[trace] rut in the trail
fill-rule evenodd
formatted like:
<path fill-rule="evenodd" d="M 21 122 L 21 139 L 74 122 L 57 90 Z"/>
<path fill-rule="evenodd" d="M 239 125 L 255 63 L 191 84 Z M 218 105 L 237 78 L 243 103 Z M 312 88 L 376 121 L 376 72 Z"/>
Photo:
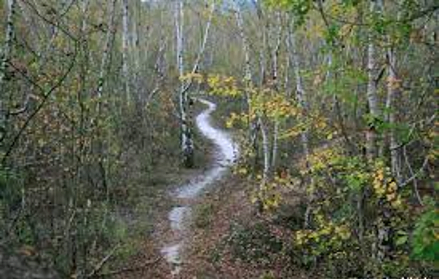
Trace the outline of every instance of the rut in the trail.
<path fill-rule="evenodd" d="M 175 192 L 171 193 L 173 199 L 177 199 L 181 202 L 192 200 L 200 195 L 203 190 L 204 190 L 214 182 L 223 177 L 238 155 L 238 149 L 236 144 L 226 132 L 215 128 L 211 124 L 211 114 L 216 108 L 215 104 L 206 100 L 200 99 L 198 101 L 208 106 L 208 108 L 199 114 L 196 119 L 196 124 L 203 136 L 212 141 L 216 149 L 214 154 L 215 161 L 207 171 L 201 175 L 195 178 L 189 183 L 178 188 Z M 172 273 L 177 275 L 180 271 L 182 262 L 182 249 L 187 241 L 186 237 L 189 229 L 187 222 L 191 215 L 191 206 L 174 206 L 169 213 L 168 217 L 173 235 L 173 239 L 170 239 L 169 242 L 161 251 L 166 260 L 172 265 L 173 269 Z"/>

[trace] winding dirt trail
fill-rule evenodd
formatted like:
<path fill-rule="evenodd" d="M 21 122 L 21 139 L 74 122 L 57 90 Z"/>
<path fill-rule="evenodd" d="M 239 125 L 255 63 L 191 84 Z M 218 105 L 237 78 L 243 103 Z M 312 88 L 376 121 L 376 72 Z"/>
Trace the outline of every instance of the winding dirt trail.
<path fill-rule="evenodd" d="M 206 170 L 203 174 L 193 179 L 187 184 L 181 186 L 170 194 L 176 204 L 168 214 L 168 220 L 172 233 L 170 237 L 163 242 L 167 244 L 160 250 L 166 260 L 172 267 L 172 275 L 176 275 L 180 273 L 183 261 L 182 254 L 185 245 L 189 243 L 188 237 L 190 228 L 188 224 L 192 216 L 191 211 L 192 207 L 197 204 L 196 198 L 200 196 L 204 190 L 213 185 L 213 183 L 223 177 L 234 162 L 238 155 L 239 151 L 237 145 L 232 139 L 229 134 L 222 130 L 215 128 L 211 125 L 211 113 L 216 110 L 216 104 L 203 99 L 198 99 L 198 101 L 208 106 L 208 108 L 200 113 L 196 118 L 196 124 L 203 136 L 212 141 L 216 149 L 214 155 L 215 160 L 210 168 Z"/>

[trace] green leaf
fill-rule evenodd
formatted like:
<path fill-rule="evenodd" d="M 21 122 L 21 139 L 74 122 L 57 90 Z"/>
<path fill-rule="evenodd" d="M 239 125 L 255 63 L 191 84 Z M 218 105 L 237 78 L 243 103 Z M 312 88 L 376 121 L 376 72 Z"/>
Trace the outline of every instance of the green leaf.
<path fill-rule="evenodd" d="M 396 247 L 397 246 L 400 246 L 406 244 L 408 239 L 408 236 L 407 235 L 403 235 L 403 236 L 398 237 L 395 242 Z"/>

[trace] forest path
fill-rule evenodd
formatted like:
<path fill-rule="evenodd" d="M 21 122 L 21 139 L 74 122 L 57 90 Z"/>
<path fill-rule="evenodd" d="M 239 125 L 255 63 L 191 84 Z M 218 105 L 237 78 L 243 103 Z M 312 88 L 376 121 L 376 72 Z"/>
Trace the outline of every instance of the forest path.
<path fill-rule="evenodd" d="M 168 220 L 172 234 L 163 241 L 167 244 L 160 250 L 166 260 L 172 267 L 172 274 L 176 275 L 180 272 L 183 261 L 182 256 L 182 250 L 189 241 L 190 229 L 189 223 L 191 216 L 191 208 L 198 203 L 196 198 L 200 196 L 204 190 L 213 185 L 213 183 L 223 177 L 231 166 L 232 166 L 238 155 L 238 147 L 227 132 L 213 127 L 211 123 L 211 115 L 216 109 L 216 104 L 203 99 L 198 99 L 200 103 L 209 106 L 196 117 L 196 125 L 202 135 L 213 143 L 215 149 L 214 156 L 214 161 L 210 167 L 202 174 L 194 178 L 188 183 L 177 188 L 177 190 L 170 193 L 172 198 L 176 204 L 172 208 L 168 214 Z"/>

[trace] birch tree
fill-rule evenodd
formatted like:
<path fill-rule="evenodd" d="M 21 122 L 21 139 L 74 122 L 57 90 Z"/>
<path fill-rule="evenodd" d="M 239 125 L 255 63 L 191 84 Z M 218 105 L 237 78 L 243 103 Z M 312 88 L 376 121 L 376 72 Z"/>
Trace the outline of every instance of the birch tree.
<path fill-rule="evenodd" d="M 109 16 L 107 26 L 108 24 L 108 28 L 105 35 L 105 39 L 103 51 L 101 59 L 99 74 L 97 90 L 97 95 L 100 100 L 102 97 L 108 64 L 110 52 L 112 48 L 113 38 L 114 38 L 115 20 L 115 9 L 117 0 L 111 0 L 108 4 Z"/>
<path fill-rule="evenodd" d="M 183 158 L 183 162 L 186 167 L 192 167 L 194 163 L 194 147 L 190 122 L 187 109 L 188 109 L 188 95 L 187 90 L 185 84 L 183 80 L 180 81 L 179 98 L 179 109 L 181 141 L 181 146 Z M 174 18 L 175 22 L 176 38 L 177 66 L 179 76 L 181 79 L 184 75 L 184 44 L 185 40 L 184 35 L 184 7 L 183 0 L 177 0 L 175 3 L 175 14 Z"/>
<path fill-rule="evenodd" d="M 369 125 L 369 129 L 366 133 L 366 137 L 367 155 L 369 159 L 375 158 L 376 154 L 376 145 L 377 141 L 376 136 L 376 127 L 375 127 L 380 116 L 380 112 L 379 103 L 377 92 L 378 75 L 377 62 L 377 47 L 375 41 L 376 39 L 373 30 L 369 30 L 368 38 L 367 53 L 367 69 L 368 73 L 367 94 L 366 92 L 367 97 L 370 115 Z M 370 1 L 369 7 L 369 11 L 372 17 L 376 16 L 378 13 L 378 4 L 374 1 Z"/>
<path fill-rule="evenodd" d="M 123 84 L 124 82 L 124 88 L 126 96 L 126 100 L 130 100 L 131 97 L 130 92 L 130 80 L 129 57 L 129 47 L 130 43 L 129 40 L 130 34 L 129 21 L 130 23 L 129 14 L 129 0 L 122 0 L 122 24 L 123 28 L 122 33 L 122 68 L 124 79 Z"/>
<path fill-rule="evenodd" d="M 292 20 L 289 26 L 287 42 L 288 47 L 290 54 L 291 63 L 294 68 L 294 73 L 296 85 L 296 98 L 300 107 L 302 111 L 302 117 L 298 120 L 305 121 L 303 130 L 300 135 L 301 139 L 302 147 L 307 169 L 309 170 L 311 167 L 309 158 L 310 154 L 309 139 L 309 128 L 306 122 L 308 117 L 309 105 L 307 99 L 306 91 L 304 89 L 303 81 L 301 73 L 301 67 L 299 53 L 297 47 L 297 41 L 296 36 L 293 29 L 294 25 L 294 21 Z M 305 214 L 304 221 L 304 226 L 305 228 L 309 227 L 309 223 L 311 218 L 312 205 L 314 197 L 311 194 L 308 198 L 308 202 L 307 207 Z"/>
<path fill-rule="evenodd" d="M 247 108 L 246 108 L 249 116 L 248 121 L 249 125 L 248 130 L 248 136 L 250 144 L 256 154 L 257 151 L 257 137 L 258 123 L 255 121 L 253 121 L 251 116 L 253 112 L 251 90 L 253 86 L 253 78 L 251 66 L 250 53 L 250 46 L 248 38 L 245 32 L 244 26 L 244 22 L 242 16 L 241 10 L 238 3 L 234 0 L 234 7 L 237 25 L 239 33 L 240 38 L 242 42 L 242 47 L 244 55 L 244 79 L 245 87 L 244 89 Z M 257 158 L 254 159 L 257 160 Z"/>
<path fill-rule="evenodd" d="M 282 25 L 281 14 L 277 10 L 276 15 L 277 23 L 276 42 L 275 46 L 272 52 L 272 73 L 273 84 L 275 92 L 279 93 L 279 70 L 278 61 L 280 52 L 280 48 L 282 43 Z M 271 157 L 271 166 L 273 171 L 275 170 L 278 151 L 279 124 L 280 125 L 277 115 L 274 120 L 272 152 Z M 288 83 L 288 80 L 285 81 Z"/>
<path fill-rule="evenodd" d="M 302 77 L 301 72 L 301 67 L 299 53 L 297 49 L 296 36 L 293 29 L 293 20 L 289 27 L 287 41 L 288 48 L 290 53 L 291 64 L 294 68 L 294 72 L 296 87 L 296 97 L 300 107 L 302 111 L 304 121 L 306 121 L 307 114 L 309 109 L 309 106 L 307 100 L 306 93 L 304 89 Z M 309 130 L 307 126 L 301 134 L 301 140 L 304 154 L 305 158 L 308 158 L 310 154 L 309 147 Z"/>

